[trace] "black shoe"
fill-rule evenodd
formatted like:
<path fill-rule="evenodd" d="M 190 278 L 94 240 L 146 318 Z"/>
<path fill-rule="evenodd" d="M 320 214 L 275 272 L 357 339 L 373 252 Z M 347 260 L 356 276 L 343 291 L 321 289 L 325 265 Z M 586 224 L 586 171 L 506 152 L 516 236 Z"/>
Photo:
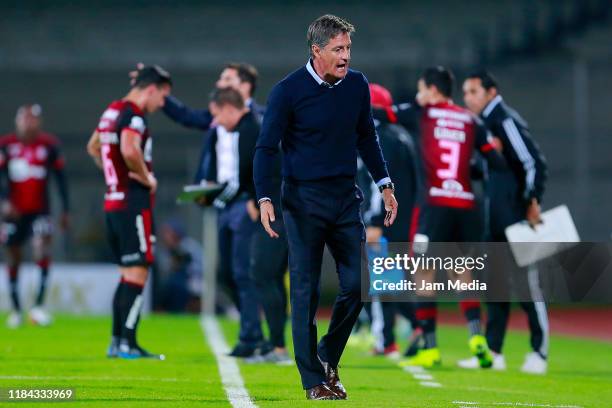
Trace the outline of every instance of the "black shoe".
<path fill-rule="evenodd" d="M 257 349 L 257 344 L 250 344 L 239 342 L 234 348 L 228 355 L 233 357 L 246 358 L 254 356 Z"/>

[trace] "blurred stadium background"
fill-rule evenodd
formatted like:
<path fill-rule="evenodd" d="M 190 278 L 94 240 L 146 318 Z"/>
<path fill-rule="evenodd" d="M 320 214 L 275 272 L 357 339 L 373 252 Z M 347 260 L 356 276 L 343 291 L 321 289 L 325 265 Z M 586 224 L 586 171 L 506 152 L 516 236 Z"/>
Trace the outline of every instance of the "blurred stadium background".
<path fill-rule="evenodd" d="M 232 60 L 253 63 L 260 71 L 260 83 L 254 98 L 263 104 L 272 85 L 306 60 L 305 28 L 315 17 L 328 12 L 348 17 L 356 26 L 352 66 L 365 72 L 370 81 L 390 87 L 397 102 L 412 97 L 417 71 L 433 63 L 449 65 L 460 79 L 474 67 L 486 66 L 499 77 L 504 97 L 524 115 L 549 162 L 550 174 L 544 204 L 545 209 L 564 202 L 570 207 L 583 240 L 604 241 L 610 240 L 609 203 L 612 199 L 611 135 L 609 77 L 612 60 L 612 8 L 609 0 L 471 1 L 439 0 L 435 2 L 403 1 L 324 2 L 240 1 L 222 3 L 193 1 L 25 1 L 0 3 L 0 76 L 3 82 L 0 103 L 0 134 L 12 131 L 16 107 L 24 103 L 40 102 L 44 110 L 45 128 L 59 136 L 63 143 L 73 203 L 73 226 L 70 236 L 55 242 L 54 259 L 64 262 L 108 262 L 110 258 L 103 231 L 101 201 L 103 186 L 100 175 L 85 153 L 85 144 L 107 102 L 122 95 L 128 89 L 128 72 L 139 62 L 160 64 L 173 74 L 175 82 L 174 94 L 192 107 L 204 107 L 222 65 Z M 154 160 L 160 183 L 156 216 L 158 224 L 172 217 L 182 218 L 192 237 L 201 237 L 201 212 L 195 207 L 177 207 L 174 200 L 182 185 L 192 180 L 203 132 L 187 130 L 173 123 L 162 114 L 152 116 L 151 125 L 155 139 Z"/>

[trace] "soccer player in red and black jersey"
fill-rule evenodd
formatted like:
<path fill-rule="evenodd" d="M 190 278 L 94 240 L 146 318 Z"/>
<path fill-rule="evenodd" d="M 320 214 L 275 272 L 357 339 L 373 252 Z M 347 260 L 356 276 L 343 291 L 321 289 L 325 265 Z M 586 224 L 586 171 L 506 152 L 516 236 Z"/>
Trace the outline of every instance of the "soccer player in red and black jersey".
<path fill-rule="evenodd" d="M 470 179 L 470 164 L 473 153 L 477 151 L 494 167 L 505 167 L 505 163 L 489 142 L 488 133 L 477 117 L 465 109 L 454 104 L 451 98 L 454 81 L 452 73 L 443 67 L 433 67 L 425 70 L 418 81 L 417 103 L 413 106 L 413 115 L 418 123 L 424 187 L 413 217 L 414 222 L 411 240 L 415 243 L 413 249 L 415 253 L 425 253 L 429 242 L 477 242 L 483 239 L 484 232 L 483 217 L 477 209 L 476 202 Z M 431 366 L 440 363 L 440 354 L 436 342 L 436 304 L 427 296 L 421 296 L 417 305 L 416 316 L 423 331 L 424 349 L 403 363 L 409 365 Z M 482 367 L 491 367 L 491 356 L 480 326 L 480 303 L 465 296 L 460 305 L 466 317 L 470 331 L 470 349 L 479 359 Z M 424 280 L 434 278 L 431 270 L 428 275 L 422 275 Z"/>
<path fill-rule="evenodd" d="M 0 240 L 8 248 L 8 261 L 9 285 L 13 311 L 9 315 L 7 326 L 14 328 L 22 324 L 21 310 L 18 293 L 18 272 L 22 257 L 22 246 L 28 239 L 32 238 L 34 258 L 41 271 L 40 284 L 34 307 L 30 310 L 29 317 L 34 324 L 49 325 L 52 319 L 43 307 L 49 271 L 52 229 L 48 192 L 49 176 L 53 175 L 57 182 L 63 209 L 61 224 L 62 229 L 67 228 L 69 206 L 68 191 L 64 169 L 64 160 L 60 151 L 59 142 L 55 137 L 41 130 L 42 108 L 36 104 L 20 106 L 16 116 L 16 132 L 0 138 L 0 193 L 1 213 L 3 221 L 0 231 Z"/>
<path fill-rule="evenodd" d="M 152 171 L 152 139 L 147 127 L 146 114 L 152 113 L 163 107 L 165 98 L 170 92 L 172 84 L 170 75 L 159 66 L 149 66 L 140 70 L 131 90 L 124 98 L 112 102 L 103 113 L 96 129 L 89 140 L 87 151 L 103 171 L 106 187 L 104 202 L 108 240 L 120 269 L 121 279 L 113 298 L 113 319 L 111 344 L 107 352 L 107 357 L 164 359 L 163 355 L 149 353 L 137 344 L 136 335 L 143 299 L 142 292 L 148 276 L 148 269 L 153 261 L 153 248 L 154 236 L 152 215 L 154 196 L 158 183 Z"/>

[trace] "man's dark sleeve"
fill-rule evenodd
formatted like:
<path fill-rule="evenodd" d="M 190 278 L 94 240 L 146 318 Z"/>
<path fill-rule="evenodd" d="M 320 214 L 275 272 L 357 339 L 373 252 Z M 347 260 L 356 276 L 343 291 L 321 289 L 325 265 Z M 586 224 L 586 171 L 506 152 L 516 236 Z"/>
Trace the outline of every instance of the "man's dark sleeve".
<path fill-rule="evenodd" d="M 188 107 L 176 98 L 170 95 L 166 97 L 163 109 L 164 113 L 172 120 L 186 127 L 204 130 L 208 130 L 213 120 L 211 113 L 206 109 L 193 109 Z"/>
<path fill-rule="evenodd" d="M 212 144 L 213 139 L 212 134 L 215 131 L 212 129 L 205 134 L 200 155 L 198 162 L 198 167 L 194 179 L 194 184 L 200 184 L 203 180 L 212 181 L 216 181 L 206 179 L 209 178 L 211 173 L 212 159 L 210 153 L 214 147 Z"/>
<path fill-rule="evenodd" d="M 68 184 L 65 172 L 65 162 L 58 145 L 53 147 L 51 157 L 50 155 L 51 165 L 51 171 L 55 178 L 62 205 L 63 212 L 69 212 L 70 209 L 69 200 Z"/>
<path fill-rule="evenodd" d="M 475 132 L 475 144 L 478 151 L 487 161 L 491 169 L 500 171 L 508 169 L 505 159 L 496 151 L 494 146 L 491 142 L 488 130 L 480 122 L 476 122 Z"/>
<path fill-rule="evenodd" d="M 359 120 L 357 128 L 358 137 L 357 148 L 362 159 L 373 179 L 379 185 L 381 182 L 390 181 L 386 163 L 383 156 L 378 137 L 374 124 L 370 103 L 370 95 L 367 80 L 364 75 L 363 79 L 364 89 L 364 95 L 361 102 Z M 357 103 L 351 101 L 348 103 Z"/>
<path fill-rule="evenodd" d="M 507 138 L 510 142 L 511 146 L 504 146 L 504 149 L 509 148 L 513 149 L 515 155 L 522 163 L 525 174 L 525 189 L 523 193 L 523 197 L 527 202 L 534 198 L 539 202 L 541 202 L 547 176 L 547 167 L 546 162 L 538 147 L 531 137 L 528 131 L 522 127 L 517 127 L 513 119 L 509 117 L 502 122 L 504 132 L 506 133 Z"/>
<path fill-rule="evenodd" d="M 256 145 L 253 168 L 253 175 L 257 200 L 273 197 L 273 183 L 272 181 L 275 176 L 275 165 L 279 151 L 279 144 L 288 127 L 291 111 L 289 98 L 285 95 L 285 91 L 282 84 L 277 84 L 272 90 L 270 94 L 260 133 Z"/>

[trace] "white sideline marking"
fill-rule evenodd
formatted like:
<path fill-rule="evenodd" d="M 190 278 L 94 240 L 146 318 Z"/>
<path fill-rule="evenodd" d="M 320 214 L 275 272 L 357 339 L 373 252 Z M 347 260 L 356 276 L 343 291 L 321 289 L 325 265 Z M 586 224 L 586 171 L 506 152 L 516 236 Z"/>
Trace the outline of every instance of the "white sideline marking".
<path fill-rule="evenodd" d="M 408 366 L 404 367 L 405 372 L 406 371 L 413 374 L 421 373 L 425 373 L 425 369 L 423 367 L 419 366 Z"/>
<path fill-rule="evenodd" d="M 216 358 L 219 371 L 223 386 L 231 405 L 237 408 L 257 408 L 251 399 L 245 387 L 238 365 L 233 357 L 228 356 L 229 348 L 222 333 L 218 323 L 214 317 L 204 316 L 201 320 L 201 327 Z"/>
<path fill-rule="evenodd" d="M 430 381 L 433 380 L 433 376 L 429 374 L 413 374 L 413 378 L 420 380 L 426 380 Z"/>
<path fill-rule="evenodd" d="M 511 402 L 487 402 L 485 403 L 469 401 L 452 401 L 453 404 L 466 406 L 468 405 L 472 407 L 481 404 L 499 406 L 527 407 L 533 407 L 556 408 L 584 408 L 576 405 L 561 405 L 543 404 L 533 403 Z"/>
<path fill-rule="evenodd" d="M 423 367 L 421 366 L 407 366 L 402 369 L 411 374 L 414 379 L 418 381 L 421 386 L 430 387 L 436 387 L 434 388 L 442 387 L 442 384 L 434 380 L 434 376 Z"/>
<path fill-rule="evenodd" d="M 421 381 L 419 384 L 422 386 L 429 387 L 433 387 L 435 388 L 442 387 L 442 385 L 440 383 L 432 381 Z"/>

